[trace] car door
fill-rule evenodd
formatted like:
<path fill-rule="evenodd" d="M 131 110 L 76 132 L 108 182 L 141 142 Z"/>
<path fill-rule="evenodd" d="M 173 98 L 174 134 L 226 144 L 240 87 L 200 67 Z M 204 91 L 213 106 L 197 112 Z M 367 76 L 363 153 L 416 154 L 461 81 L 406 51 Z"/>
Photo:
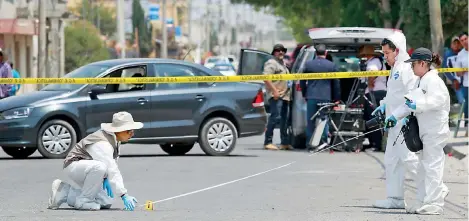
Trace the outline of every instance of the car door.
<path fill-rule="evenodd" d="M 149 120 L 151 115 L 150 106 L 151 90 L 153 89 L 153 85 L 149 84 L 110 84 L 108 85 L 90 85 L 90 90 L 93 88 L 99 88 L 102 90 L 98 93 L 94 94 L 90 92 L 90 99 L 87 103 L 86 126 L 88 134 L 93 132 L 100 128 L 101 123 L 108 123 L 112 122 L 113 114 L 122 111 L 129 112 L 133 117 L 134 121 L 138 121 L 144 123 L 144 128 L 136 131 L 135 132 L 134 138 L 141 138 L 151 136 L 151 123 Z M 104 77 L 120 77 L 124 78 L 133 77 L 146 77 L 152 75 L 148 75 L 148 68 L 146 64 L 122 67 L 114 70 Z"/>
<path fill-rule="evenodd" d="M 257 50 L 249 49 L 241 49 L 240 58 L 238 69 L 238 75 L 259 75 L 263 74 L 264 64 L 270 59 L 274 56 L 266 52 Z"/>
<path fill-rule="evenodd" d="M 199 125 L 202 119 L 201 110 L 210 98 L 210 88 L 212 84 L 208 83 L 158 83 L 155 87 L 151 94 L 152 124 L 153 131 L 152 136 L 157 139 L 166 139 L 170 137 L 177 137 L 196 138 L 198 134 Z M 158 63 L 151 65 L 157 77 L 190 77 L 203 75 L 201 71 L 191 66 L 178 63 Z"/>
<path fill-rule="evenodd" d="M 291 116 L 290 117 L 292 129 L 292 133 L 294 136 L 303 135 L 305 131 L 307 123 L 306 112 L 306 103 L 302 94 L 299 79 L 292 84 L 292 101 L 291 105 L 292 111 L 290 111 Z M 307 46 L 303 46 L 300 51 L 292 67 L 292 73 L 303 73 L 305 64 L 307 61 L 315 58 L 315 51 L 314 47 Z"/>
<path fill-rule="evenodd" d="M 240 55 L 240 59 L 237 74 L 240 75 L 263 75 L 264 65 L 269 59 L 274 58 L 273 55 L 266 52 L 257 50 L 249 49 L 241 49 Z M 266 95 L 266 91 L 264 81 L 248 81 L 252 83 L 260 84 L 264 93 L 264 96 Z M 269 104 L 268 100 L 264 97 L 265 107 L 267 112 L 270 112 Z"/>

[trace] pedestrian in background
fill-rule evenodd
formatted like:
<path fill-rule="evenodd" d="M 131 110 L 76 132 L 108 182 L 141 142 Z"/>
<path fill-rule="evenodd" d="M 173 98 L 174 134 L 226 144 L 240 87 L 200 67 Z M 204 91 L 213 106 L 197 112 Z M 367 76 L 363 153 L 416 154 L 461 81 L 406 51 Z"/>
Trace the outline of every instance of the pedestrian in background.
<path fill-rule="evenodd" d="M 461 43 L 463 47 L 463 49 L 458 53 L 455 68 L 468 68 L 468 58 L 469 60 L 468 53 L 468 34 L 467 32 L 463 32 L 463 33 L 459 35 L 459 40 Z M 464 118 L 468 118 L 468 79 L 469 81 L 468 71 L 464 71 L 466 72 L 458 72 L 457 75 L 461 77 L 462 77 L 463 87 L 462 86 L 465 102 L 466 102 L 464 106 Z M 468 125 L 468 124 L 467 120 L 465 123 L 466 129 Z"/>
<path fill-rule="evenodd" d="M 386 96 L 387 86 L 387 76 L 380 76 L 376 77 L 367 77 L 367 87 L 365 91 L 365 95 L 369 102 L 366 102 L 364 108 L 364 120 L 368 121 L 373 118 L 371 114 L 373 112 L 373 108 L 379 106 L 381 100 Z M 358 58 L 366 58 L 366 71 L 383 71 L 387 69 L 382 59 L 380 54 L 376 52 L 373 46 L 369 45 L 365 45 L 361 47 L 360 46 Z M 367 148 L 372 148 L 376 151 L 382 151 L 382 141 L 383 135 L 381 131 L 376 131 L 371 133 L 366 136 L 370 143 L 369 147 L 364 147 L 363 150 Z M 368 128 L 366 131 L 367 132 L 371 131 Z"/>
<path fill-rule="evenodd" d="M 15 84 L 17 85 L 12 85 L 11 91 L 10 92 L 10 96 L 15 96 L 18 92 L 20 90 L 21 86 L 20 84 Z M 13 64 L 12 62 L 8 62 L 12 70 L 12 77 L 15 78 L 19 79 L 20 77 L 20 73 L 15 69 Z"/>
<path fill-rule="evenodd" d="M 12 78 L 12 73 L 10 65 L 6 62 L 3 60 L 5 60 L 4 55 L 2 51 L 0 51 L 0 78 Z M 0 100 L 10 96 L 10 93 L 12 86 L 11 84 L 0 84 Z"/>
<path fill-rule="evenodd" d="M 462 47 L 462 45 L 460 41 L 459 42 L 459 37 L 455 36 L 456 37 L 453 37 L 451 41 L 450 48 L 445 48 L 445 52 L 442 64 L 442 68 L 454 68 L 456 64 L 457 60 L 457 56 L 460 51 L 461 51 Z M 457 76 L 457 74 L 453 72 L 448 72 L 444 74 L 448 80 L 452 82 L 452 87 L 454 91 L 457 98 L 459 104 L 463 104 L 464 98 L 463 90 L 461 87 L 461 77 Z"/>
<path fill-rule="evenodd" d="M 324 103 L 331 102 L 332 100 L 336 101 L 340 100 L 340 81 L 337 79 L 324 79 L 322 80 L 300 80 L 300 86 L 304 97 L 307 103 L 307 128 L 306 147 L 311 150 L 313 150 L 317 147 L 311 147 L 309 142 L 314 132 L 316 126 L 315 121 L 310 118 L 319 110 L 318 103 Z M 304 70 L 304 73 L 315 73 L 338 72 L 337 66 L 331 61 L 326 58 L 327 56 L 326 45 L 321 44 L 316 47 L 317 58 L 306 62 Z M 321 141 L 322 141 L 322 145 L 327 145 L 327 138 L 328 126 L 326 124 Z M 318 116 L 322 119 L 326 119 L 327 116 L 323 113 Z"/>
<path fill-rule="evenodd" d="M 276 81 L 265 81 L 267 96 L 267 100 L 269 101 L 270 111 L 270 115 L 267 124 L 265 135 L 264 148 L 270 150 L 276 150 L 280 149 L 284 150 L 288 150 L 292 149 L 287 131 L 289 104 L 291 97 L 289 82 L 284 80 L 278 80 Z M 286 74 L 290 73 L 283 61 L 284 56 L 287 50 L 282 44 L 276 44 L 273 49 L 271 54 L 275 57 L 268 60 L 264 65 L 263 74 L 267 75 Z M 278 123 L 280 123 L 280 131 L 281 143 L 280 148 L 273 144 L 273 133 L 275 128 Z"/>

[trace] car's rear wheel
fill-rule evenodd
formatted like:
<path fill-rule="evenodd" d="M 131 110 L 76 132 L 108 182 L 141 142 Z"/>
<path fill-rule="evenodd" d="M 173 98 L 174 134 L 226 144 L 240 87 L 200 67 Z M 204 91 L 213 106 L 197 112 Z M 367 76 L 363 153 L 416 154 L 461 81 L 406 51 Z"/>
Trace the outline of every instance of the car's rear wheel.
<path fill-rule="evenodd" d="M 43 157 L 54 159 L 58 159 L 65 158 L 69 152 L 77 142 L 77 137 L 76 132 L 72 125 L 65 121 L 61 120 L 52 120 L 46 122 L 40 129 L 38 135 L 38 150 Z"/>
<path fill-rule="evenodd" d="M 207 155 L 214 156 L 224 156 L 228 155 L 232 152 L 236 145 L 238 134 L 237 130 L 233 123 L 229 120 L 224 118 L 216 117 L 217 118 L 212 118 L 206 121 L 199 132 L 199 143 L 202 149 Z"/>
<path fill-rule="evenodd" d="M 7 154 L 15 159 L 25 159 L 29 157 L 31 155 L 37 150 L 36 148 L 20 147 L 2 147 L 2 148 L 6 154 Z"/>
<path fill-rule="evenodd" d="M 170 155 L 175 156 L 179 156 L 184 155 L 190 151 L 193 148 L 194 144 L 195 143 L 190 143 L 192 144 L 161 144 L 160 146 L 164 152 L 165 152 Z"/>

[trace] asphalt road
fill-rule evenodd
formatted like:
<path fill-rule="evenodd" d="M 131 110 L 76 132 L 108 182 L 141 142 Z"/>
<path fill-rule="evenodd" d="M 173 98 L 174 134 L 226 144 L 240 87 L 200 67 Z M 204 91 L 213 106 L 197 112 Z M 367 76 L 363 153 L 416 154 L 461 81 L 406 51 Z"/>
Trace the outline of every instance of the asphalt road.
<path fill-rule="evenodd" d="M 304 152 L 294 151 L 267 151 L 262 149 L 262 137 L 239 139 L 239 144 L 231 157 L 209 157 L 204 155 L 197 146 L 187 156 L 177 157 L 166 156 L 156 145 L 124 145 L 119 163 L 129 194 L 136 197 L 140 202 L 166 200 L 155 204 L 154 211 L 146 211 L 141 207 L 134 212 L 122 211 L 123 203 L 118 197 L 112 209 L 92 212 L 76 211 L 64 204 L 60 210 L 47 210 L 47 201 L 52 181 L 60 176 L 62 160 L 42 159 L 37 152 L 33 158 L 25 160 L 13 160 L 0 151 L 0 220 L 87 220 L 198 220 L 280 220 L 380 220 L 467 220 L 468 173 L 466 167 L 453 157 L 448 157 L 445 180 L 451 191 L 447 199 L 444 216 L 426 216 L 406 214 L 404 210 L 381 210 L 370 207 L 374 200 L 383 198 L 385 194 L 382 163 L 383 153 L 323 153 L 311 156 Z M 415 196 L 415 183 L 410 180 L 407 186 L 406 197 L 411 204 Z"/>

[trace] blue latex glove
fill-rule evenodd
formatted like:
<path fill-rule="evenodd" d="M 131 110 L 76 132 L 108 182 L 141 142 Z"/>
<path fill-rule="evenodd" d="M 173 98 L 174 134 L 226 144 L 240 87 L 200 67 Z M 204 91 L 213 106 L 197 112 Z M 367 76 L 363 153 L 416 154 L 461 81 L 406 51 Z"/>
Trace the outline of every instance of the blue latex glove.
<path fill-rule="evenodd" d="M 416 110 L 416 105 L 415 101 L 412 101 L 406 100 L 405 104 L 410 108 L 414 110 Z"/>
<path fill-rule="evenodd" d="M 124 203 L 125 209 L 126 210 L 133 211 L 135 207 L 135 203 L 138 203 L 137 199 L 134 197 L 130 196 L 126 194 L 121 197 Z"/>
<path fill-rule="evenodd" d="M 386 131 L 389 129 L 387 128 L 391 128 L 394 127 L 397 123 L 397 119 L 393 116 L 391 116 L 385 119 L 385 126 L 384 130 Z"/>
<path fill-rule="evenodd" d="M 106 190 L 108 196 L 112 198 L 114 197 L 111 186 L 108 179 L 106 178 L 104 178 L 103 185 L 103 189 Z"/>
<path fill-rule="evenodd" d="M 383 115 L 385 112 L 386 104 L 384 104 L 380 106 L 375 109 L 372 113 L 372 114 L 374 117 L 377 112 L 378 111 L 380 111 Z"/>
<path fill-rule="evenodd" d="M 409 119 L 406 117 L 402 119 L 402 124 L 405 125 L 408 123 Z"/>

